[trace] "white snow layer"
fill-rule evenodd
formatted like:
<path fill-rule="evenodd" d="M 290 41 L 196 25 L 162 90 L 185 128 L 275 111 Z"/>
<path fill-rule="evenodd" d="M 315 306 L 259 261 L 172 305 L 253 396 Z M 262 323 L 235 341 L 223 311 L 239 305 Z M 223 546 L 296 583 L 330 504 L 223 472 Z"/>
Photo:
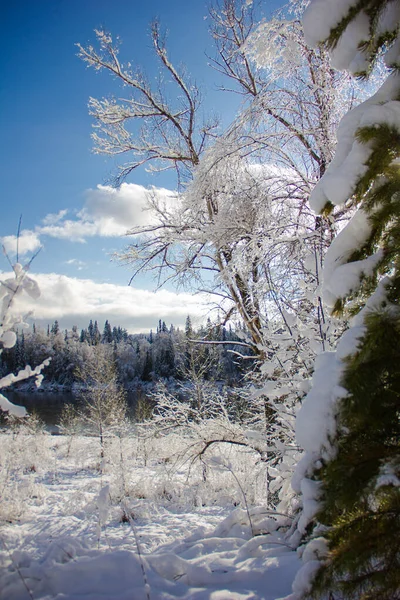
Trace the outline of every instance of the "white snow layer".
<path fill-rule="evenodd" d="M 307 44 L 314 47 L 329 37 L 331 29 L 337 26 L 340 22 L 348 13 L 351 7 L 355 4 L 355 0 L 321 0 L 313 0 L 304 13 L 302 21 Z"/>
<path fill-rule="evenodd" d="M 322 466 L 321 460 L 328 460 L 334 458 L 335 452 L 336 419 L 338 406 L 338 401 L 346 397 L 348 393 L 340 384 L 345 366 L 343 359 L 355 352 L 361 339 L 365 332 L 365 326 L 357 324 L 344 333 L 339 342 L 336 352 L 325 352 L 318 356 L 316 360 L 312 388 L 304 400 L 296 420 L 296 438 L 298 443 L 304 450 L 304 455 L 297 465 L 292 480 L 292 486 L 295 491 L 302 494 L 303 509 L 298 528 L 304 533 L 307 527 L 317 512 L 319 505 L 319 487 L 310 477 L 315 470 Z"/>
<path fill-rule="evenodd" d="M 336 237 L 331 244 L 326 254 L 324 261 L 322 291 L 322 297 L 329 311 L 333 308 L 337 299 L 345 297 L 358 289 L 363 276 L 370 277 L 383 257 L 383 253 L 380 249 L 373 255 L 363 260 L 347 263 L 355 248 L 361 248 L 367 241 L 371 233 L 371 226 L 367 214 L 363 209 L 359 209 L 353 216 L 346 226 Z"/>
<path fill-rule="evenodd" d="M 390 278 L 386 277 L 380 281 L 376 290 L 367 301 L 365 306 L 350 322 L 351 327 L 342 336 L 338 344 L 336 352 L 324 353 L 317 358 L 313 380 L 313 387 L 305 399 L 296 419 L 296 435 L 298 443 L 305 451 L 295 470 L 292 480 L 292 487 L 296 492 L 301 494 L 303 507 L 298 524 L 298 531 L 304 534 L 307 527 L 317 513 L 320 507 L 319 483 L 310 478 L 313 472 L 322 466 L 321 460 L 327 461 L 335 456 L 336 415 L 339 401 L 348 395 L 347 390 L 340 385 L 345 365 L 344 359 L 355 353 L 362 337 L 365 333 L 365 315 L 371 312 L 386 310 L 400 314 L 400 309 L 388 303 L 387 290 L 391 283 Z M 310 591 L 310 584 L 323 559 L 324 549 L 323 543 L 317 554 L 312 545 L 315 540 L 311 540 L 306 546 L 302 556 L 303 566 L 297 573 L 292 587 L 293 593 L 284 600 L 298 600 Z M 389 468 L 381 471 L 376 486 L 399 485 L 398 479 Z"/>
<path fill-rule="evenodd" d="M 361 11 L 357 16 L 347 27 L 340 39 L 337 45 L 331 52 L 331 63 L 333 67 L 339 70 L 347 69 L 353 73 L 359 73 L 365 71 L 368 67 L 368 63 L 366 55 L 359 49 L 360 44 L 368 40 L 370 35 L 369 28 L 369 19 L 365 12 Z"/>
<path fill-rule="evenodd" d="M 287 541 L 287 528 L 293 526 L 293 519 L 269 509 L 264 505 L 253 505 L 249 494 L 244 508 L 234 508 L 229 494 L 232 489 L 235 497 L 241 497 L 247 487 L 245 482 L 248 473 L 249 485 L 254 486 L 254 457 L 247 452 L 224 448 L 212 451 L 215 458 L 228 457 L 241 481 L 240 489 L 230 473 L 225 474 L 208 463 L 207 480 L 203 480 L 204 471 L 201 464 L 175 463 L 175 452 L 187 442 L 186 433 L 143 440 L 133 428 L 126 438 L 108 438 L 101 472 L 99 468 L 100 447 L 98 438 L 84 435 L 51 436 L 44 433 L 13 435 L 0 431 L 0 486 L 2 490 L 0 562 L 0 600 L 139 600 L 277 600 L 289 595 L 295 575 L 301 564 L 299 555 Z M 260 485 L 265 486 L 265 472 Z"/>
<path fill-rule="evenodd" d="M 16 334 L 14 331 L 8 330 L 3 333 L 0 338 L 0 341 L 4 349 L 5 348 L 12 348 L 16 344 L 17 338 Z"/>
<path fill-rule="evenodd" d="M 336 268 L 331 277 L 326 283 L 326 287 L 323 290 L 323 295 L 324 301 L 328 309 L 332 309 L 337 299 L 347 297 L 359 289 L 363 277 L 368 277 L 372 276 L 376 268 L 384 257 L 383 249 L 379 251 L 363 260 L 351 262 L 343 265 Z"/>
<path fill-rule="evenodd" d="M 360 11 L 358 15 L 351 21 L 343 33 L 336 46 L 331 52 L 332 66 L 340 70 L 346 70 L 354 74 L 368 71 L 368 56 L 359 48 L 364 42 L 370 40 L 369 19 L 364 11 Z M 331 30 L 337 26 L 348 14 L 350 9 L 357 4 L 357 0 L 313 0 L 309 5 L 303 16 L 303 24 L 306 41 L 310 46 L 315 47 L 329 37 Z M 400 18 L 400 1 L 392 0 L 387 5 L 381 14 L 376 29 L 376 37 L 392 32 L 396 32 Z M 393 65 L 399 60 L 399 45 L 395 43 L 386 60 L 386 64 Z"/>
<path fill-rule="evenodd" d="M 400 2 L 393 0 L 387 4 L 383 12 L 380 16 L 377 26 L 377 35 L 382 35 L 388 32 L 395 32 L 398 27 L 400 20 Z"/>
<path fill-rule="evenodd" d="M 279 536 L 263 535 L 248 539 L 247 527 L 242 523 L 248 520 L 246 511 L 239 509 L 228 517 L 229 524 L 221 523 L 214 532 L 207 536 L 200 530 L 185 540 L 162 547 L 152 553 L 139 555 L 135 552 L 124 549 L 105 551 L 90 549 L 76 539 L 65 537 L 52 542 L 42 558 L 36 559 L 25 552 L 14 552 L 13 565 L 3 574 L 0 600 L 23 600 L 27 585 L 36 600 L 62 599 L 67 600 L 162 600 L 180 599 L 185 600 L 278 600 L 287 595 L 300 564 L 297 554 L 287 547 Z"/>
<path fill-rule="evenodd" d="M 0 409 L 19 418 L 25 417 L 27 413 L 25 407 L 21 406 L 15 405 L 8 400 L 4 395 L 0 394 Z"/>
<path fill-rule="evenodd" d="M 322 211 L 328 201 L 335 205 L 343 204 L 354 194 L 357 183 L 367 170 L 366 164 L 371 154 L 370 144 L 362 144 L 356 140 L 356 133 L 359 128 L 381 124 L 387 124 L 400 132 L 400 103 L 397 99 L 400 95 L 400 74 L 392 73 L 377 92 L 369 99 L 346 114 L 339 125 L 337 134 L 338 140 L 335 156 L 322 179 L 318 183 L 311 194 L 310 201 L 311 208 L 318 213 Z"/>
<path fill-rule="evenodd" d="M 13 314 L 11 308 L 16 297 L 26 292 L 32 299 L 37 299 L 40 295 L 40 290 L 38 284 L 26 274 L 28 267 L 24 267 L 19 263 L 13 264 L 14 277 L 0 282 L 0 356 L 4 348 L 10 348 L 14 347 L 17 341 L 17 334 L 13 331 L 17 326 L 25 329 L 28 325 L 24 321 L 28 315 L 23 316 Z M 35 376 L 35 386 L 40 387 L 43 377 L 41 370 L 50 363 L 50 358 L 45 360 L 42 364 L 33 369 L 28 364 L 15 375 L 11 372 L 0 379 L 0 390 L 15 383 Z M 24 407 L 14 405 L 6 398 L 0 394 L 0 409 L 7 412 L 11 415 L 18 417 L 22 417 L 26 416 L 26 411 Z"/>

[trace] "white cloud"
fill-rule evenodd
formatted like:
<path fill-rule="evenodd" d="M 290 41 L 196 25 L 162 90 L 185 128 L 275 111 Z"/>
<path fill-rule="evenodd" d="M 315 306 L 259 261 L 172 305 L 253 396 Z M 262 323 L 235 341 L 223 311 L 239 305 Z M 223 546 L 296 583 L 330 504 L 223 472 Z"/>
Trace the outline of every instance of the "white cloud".
<path fill-rule="evenodd" d="M 21 256 L 34 252 L 42 246 L 40 236 L 49 236 L 54 238 L 68 240 L 74 242 L 86 243 L 87 239 L 95 236 L 104 237 L 119 237 L 125 235 L 130 228 L 151 224 L 154 220 L 154 212 L 149 207 L 148 199 L 150 194 L 156 194 L 165 206 L 170 206 L 174 201 L 175 193 L 163 188 L 153 188 L 149 189 L 137 184 L 123 183 L 119 189 L 115 189 L 109 186 L 99 185 L 94 189 L 87 190 L 84 206 L 77 214 L 75 218 L 66 219 L 68 212 L 67 208 L 55 213 L 50 213 L 45 216 L 40 226 L 36 226 L 34 230 L 23 230 L 20 234 L 18 244 L 18 251 Z M 10 255 L 15 255 L 17 250 L 17 236 L 11 234 L 10 236 L 0 237 L 0 241 Z"/>
<path fill-rule="evenodd" d="M 57 213 L 50 213 L 43 219 L 43 223 L 46 225 L 53 225 L 55 224 L 64 218 L 68 212 L 68 210 L 66 209 L 62 209 L 64 210 L 61 210 Z"/>
<path fill-rule="evenodd" d="M 98 234 L 96 224 L 90 222 L 66 220 L 54 225 L 48 225 L 40 227 L 36 227 L 36 231 L 41 235 L 47 235 L 59 239 L 66 239 L 70 241 L 83 243 L 87 242 L 85 238 L 94 236 Z"/>
<path fill-rule="evenodd" d="M 17 254 L 17 249 L 19 255 L 22 256 L 28 253 L 33 253 L 41 247 L 41 244 L 39 236 L 35 231 L 27 230 L 23 230 L 18 237 L 14 235 L 6 236 L 0 238 L 0 240 L 5 249 L 7 253 L 13 256 Z"/>
<path fill-rule="evenodd" d="M 147 224 L 151 224 L 154 218 L 152 211 L 148 206 L 148 197 L 151 192 L 157 194 L 167 205 L 173 201 L 174 193 L 164 188 L 154 188 L 150 190 L 140 185 L 123 183 L 119 189 L 115 189 L 109 186 L 98 185 L 96 189 L 87 190 L 84 207 L 77 214 L 77 219 L 63 220 L 68 211 L 60 211 L 57 215 L 48 214 L 43 221 L 43 226 L 37 227 L 36 231 L 40 234 L 77 242 L 85 242 L 86 238 L 94 236 L 115 237 L 125 235 L 130 228 Z"/>
<path fill-rule="evenodd" d="M 87 263 L 81 260 L 75 258 L 73 259 L 66 260 L 64 264 L 66 264 L 72 266 L 76 266 L 78 270 L 81 270 L 87 267 Z"/>
<path fill-rule="evenodd" d="M 183 327 L 188 314 L 200 321 L 206 312 L 207 297 L 199 294 L 195 296 L 187 293 L 175 293 L 165 290 L 153 292 L 126 286 L 104 283 L 96 283 L 89 279 L 79 279 L 57 274 L 37 274 L 30 276 L 37 281 L 41 290 L 41 297 L 33 303 L 27 296 L 20 297 L 16 308 L 24 313 L 34 310 L 34 318 L 37 323 L 44 325 L 57 319 L 62 328 L 71 328 L 75 323 L 79 328 L 86 327 L 90 319 L 97 320 L 101 328 L 107 318 L 111 323 L 125 327 L 131 332 L 147 331 L 151 328 L 155 328 L 160 318 L 168 324 L 172 323 L 176 326 Z"/>

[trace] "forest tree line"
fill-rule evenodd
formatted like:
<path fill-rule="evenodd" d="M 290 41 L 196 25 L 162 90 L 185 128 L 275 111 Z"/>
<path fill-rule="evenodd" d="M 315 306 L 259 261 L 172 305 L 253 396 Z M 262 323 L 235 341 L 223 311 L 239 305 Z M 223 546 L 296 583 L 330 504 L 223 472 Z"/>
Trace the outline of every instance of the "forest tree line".
<path fill-rule="evenodd" d="M 44 371 L 44 382 L 69 386 L 79 381 L 79 372 L 84 364 L 94 358 L 99 351 L 108 354 L 108 360 L 114 364 L 119 381 L 125 386 L 140 382 L 151 382 L 166 378 L 189 379 L 201 369 L 203 380 L 223 380 L 229 384 L 240 383 L 248 366 L 235 357 L 235 342 L 240 342 L 241 327 L 214 326 L 209 319 L 206 325 L 195 329 L 188 315 L 184 331 L 172 325 L 168 326 L 160 319 L 154 332 L 131 334 L 124 328 L 111 325 L 107 319 L 101 329 L 97 321 L 91 319 L 87 327 L 79 331 L 77 326 L 62 330 L 57 320 L 45 329 L 33 325 L 31 330 L 18 332 L 15 346 L 4 351 L 1 357 L 1 373 L 17 372 L 27 364 L 40 364 L 46 357 L 51 357 L 51 361 Z M 207 342 L 227 342 L 217 345 Z"/>

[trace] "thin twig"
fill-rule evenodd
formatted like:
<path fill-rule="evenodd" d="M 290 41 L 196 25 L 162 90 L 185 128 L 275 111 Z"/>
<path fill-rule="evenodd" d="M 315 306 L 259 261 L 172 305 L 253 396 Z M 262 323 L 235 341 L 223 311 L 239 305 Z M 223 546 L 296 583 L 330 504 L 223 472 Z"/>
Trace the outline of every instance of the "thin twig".
<path fill-rule="evenodd" d="M 253 538 L 255 535 L 253 524 L 250 513 L 249 506 L 248 506 L 246 494 L 238 478 L 231 467 L 228 465 L 224 464 L 220 464 L 217 466 L 223 466 L 221 467 L 225 468 L 231 473 L 235 480 L 243 496 L 245 508 L 249 522 L 252 536 Z"/>
<path fill-rule="evenodd" d="M 147 600 L 151 600 L 150 593 L 150 588 L 143 560 L 139 541 L 135 526 L 131 515 L 127 508 L 125 500 L 121 503 L 125 515 L 129 522 L 130 527 L 135 539 L 135 542 L 140 563 L 143 580 L 145 585 L 145 589 L 146 595 Z"/>
<path fill-rule="evenodd" d="M 18 226 L 17 230 L 16 251 L 16 256 L 17 264 L 19 261 L 19 246 L 20 234 L 22 219 L 22 213 L 19 218 Z"/>

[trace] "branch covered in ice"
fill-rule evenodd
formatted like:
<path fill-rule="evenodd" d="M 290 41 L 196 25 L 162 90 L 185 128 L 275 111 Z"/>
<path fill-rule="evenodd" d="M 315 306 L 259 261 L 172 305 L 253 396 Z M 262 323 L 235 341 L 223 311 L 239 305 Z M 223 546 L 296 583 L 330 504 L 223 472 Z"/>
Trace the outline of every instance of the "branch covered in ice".
<path fill-rule="evenodd" d="M 0 312 L 0 355 L 4 348 L 10 348 L 14 347 L 17 341 L 17 335 L 13 329 L 19 326 L 27 326 L 24 322 L 26 315 L 24 318 L 13 311 L 13 304 L 17 297 L 24 293 L 28 294 L 31 298 L 36 299 L 40 296 L 40 290 L 37 282 L 27 275 L 27 271 L 30 263 L 25 267 L 18 262 L 13 265 L 14 277 L 0 281 L 0 299 L 1 303 Z M 13 384 L 35 376 L 36 387 L 40 386 L 43 378 L 42 371 L 50 362 L 49 358 L 33 369 L 28 365 L 16 374 L 10 373 L 0 379 L 0 389 L 3 389 Z M 22 417 L 26 415 L 26 409 L 21 406 L 17 406 L 12 403 L 4 396 L 0 393 L 0 409 L 18 417 Z"/>

